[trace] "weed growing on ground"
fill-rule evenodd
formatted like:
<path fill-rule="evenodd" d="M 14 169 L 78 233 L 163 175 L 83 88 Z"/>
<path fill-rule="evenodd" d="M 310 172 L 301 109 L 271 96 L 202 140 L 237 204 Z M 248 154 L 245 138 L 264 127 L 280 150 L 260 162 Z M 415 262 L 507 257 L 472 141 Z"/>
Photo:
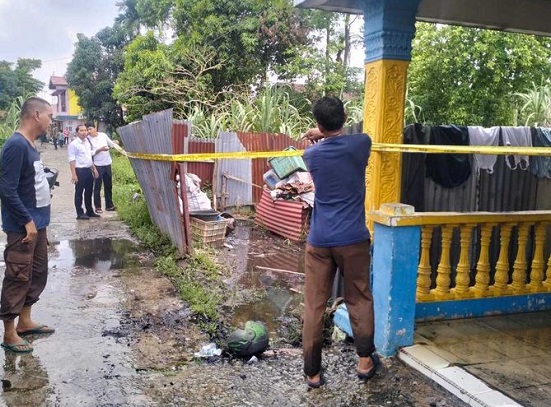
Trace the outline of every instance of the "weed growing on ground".
<path fill-rule="evenodd" d="M 235 217 L 246 218 L 253 218 L 255 213 L 254 209 L 250 206 L 236 206 L 231 208 L 231 212 Z M 225 208 L 228 209 L 230 208 Z"/>

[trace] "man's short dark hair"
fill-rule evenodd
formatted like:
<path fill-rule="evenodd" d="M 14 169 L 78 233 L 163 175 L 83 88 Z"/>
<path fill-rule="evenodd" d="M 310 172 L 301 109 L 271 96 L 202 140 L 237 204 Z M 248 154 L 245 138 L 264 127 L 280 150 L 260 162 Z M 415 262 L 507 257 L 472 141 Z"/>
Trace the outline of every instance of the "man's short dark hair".
<path fill-rule="evenodd" d="M 26 100 L 21 107 L 20 114 L 20 118 L 22 119 L 26 117 L 33 116 L 36 111 L 41 112 L 43 111 L 52 104 L 41 98 L 35 97 L 31 97 Z"/>
<path fill-rule="evenodd" d="M 94 127 L 94 128 L 96 127 L 94 123 L 95 122 L 89 121 L 88 120 L 85 124 L 86 128 Z"/>
<path fill-rule="evenodd" d="M 338 97 L 329 97 L 325 96 L 318 100 L 314 105 L 312 111 L 314 117 L 317 123 L 322 126 L 324 130 L 329 131 L 338 130 L 342 128 L 346 120 L 346 116 L 343 103 Z"/>
<path fill-rule="evenodd" d="M 83 124 L 78 124 L 76 127 L 75 131 L 78 133 L 80 127 L 83 126 L 84 126 L 86 130 L 88 126 L 87 126 Z"/>

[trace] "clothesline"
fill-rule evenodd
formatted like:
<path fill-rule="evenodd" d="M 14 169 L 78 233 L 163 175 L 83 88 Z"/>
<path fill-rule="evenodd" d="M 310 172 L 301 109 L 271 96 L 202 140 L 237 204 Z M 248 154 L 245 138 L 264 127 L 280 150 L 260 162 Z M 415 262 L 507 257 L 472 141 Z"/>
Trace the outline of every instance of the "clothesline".
<path fill-rule="evenodd" d="M 415 153 L 438 154 L 444 153 L 457 154 L 473 154 L 496 155 L 517 155 L 542 156 L 551 157 L 551 147 L 536 147 L 490 146 L 461 146 L 439 145 L 393 144 L 385 143 L 373 143 L 372 152 L 394 152 Z"/>

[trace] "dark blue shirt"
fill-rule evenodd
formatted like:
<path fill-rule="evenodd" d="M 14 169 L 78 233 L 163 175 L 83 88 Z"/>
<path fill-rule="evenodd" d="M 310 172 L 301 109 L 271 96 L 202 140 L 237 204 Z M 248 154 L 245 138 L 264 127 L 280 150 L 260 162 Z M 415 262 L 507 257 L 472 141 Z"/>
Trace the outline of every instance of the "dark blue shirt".
<path fill-rule="evenodd" d="M 315 200 L 308 239 L 308 243 L 313 246 L 324 247 L 341 246 L 359 243 L 369 239 L 370 235 L 366 226 L 365 213 L 365 174 L 371 147 L 371 140 L 366 134 L 356 134 L 330 137 L 306 149 L 304 153 L 304 158 L 312 176 L 315 187 Z"/>
<path fill-rule="evenodd" d="M 0 190 L 2 229 L 6 232 L 17 232 L 26 233 L 25 224 L 33 220 L 38 231 L 46 227 L 50 224 L 50 193 L 49 186 L 39 152 L 34 148 L 22 134 L 16 132 L 5 142 L 0 155 Z"/>

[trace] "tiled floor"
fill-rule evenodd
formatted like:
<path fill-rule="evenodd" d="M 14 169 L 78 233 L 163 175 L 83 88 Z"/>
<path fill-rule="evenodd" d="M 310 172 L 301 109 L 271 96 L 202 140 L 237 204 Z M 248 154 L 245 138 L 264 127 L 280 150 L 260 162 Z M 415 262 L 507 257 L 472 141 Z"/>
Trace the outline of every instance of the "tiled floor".
<path fill-rule="evenodd" d="M 472 405 L 485 406 L 551 406 L 551 312 L 538 312 L 534 313 L 486 317 L 482 318 L 421 323 L 416 326 L 415 346 L 402 350 L 401 357 L 408 363 L 412 361 L 419 364 L 438 382 L 452 383 L 463 395 L 463 399 Z M 467 383 L 462 389 L 462 382 Z"/>

